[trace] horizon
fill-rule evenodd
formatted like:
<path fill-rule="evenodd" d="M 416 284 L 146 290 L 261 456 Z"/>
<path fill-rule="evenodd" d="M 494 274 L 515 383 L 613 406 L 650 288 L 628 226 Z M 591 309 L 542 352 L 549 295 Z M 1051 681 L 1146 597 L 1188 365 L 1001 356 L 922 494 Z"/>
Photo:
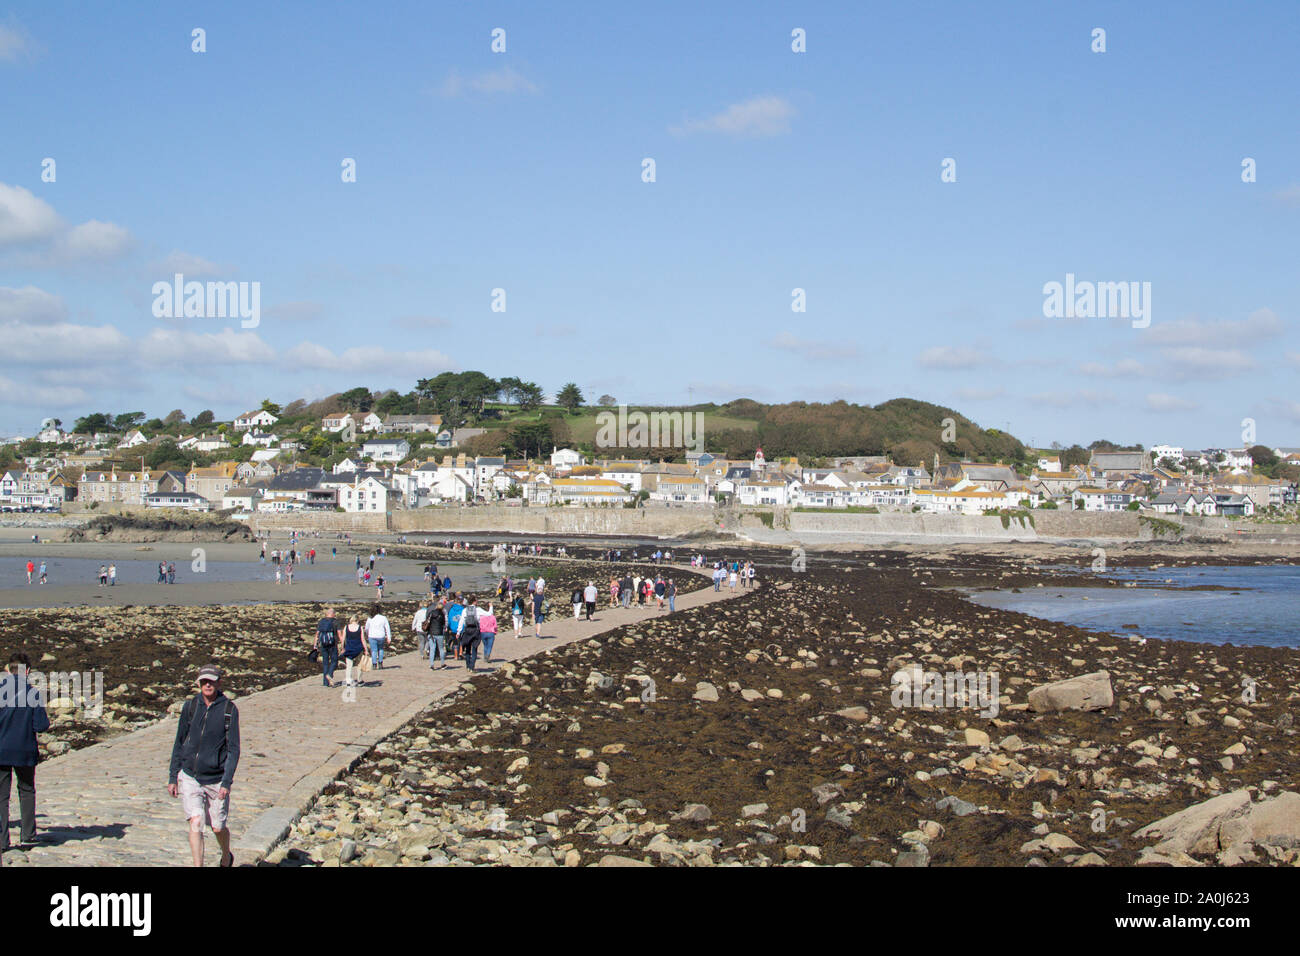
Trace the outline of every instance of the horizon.
<path fill-rule="evenodd" d="M 1289 395 L 1300 367 L 1294 235 L 1300 215 L 1300 143 L 1292 48 L 1300 7 L 1267 2 L 1246 13 L 1202 2 L 1179 6 L 1179 16 L 1104 2 L 1079 11 L 1013 4 L 1004 23 L 956 4 L 809 13 L 768 2 L 702 12 L 679 2 L 644 12 L 582 4 L 554 12 L 511 3 L 432 11 L 406 2 L 381 19 L 346 4 L 113 9 L 20 2 L 0 18 L 0 91 L 10 146 L 0 158 L 0 433 L 32 435 L 49 416 L 70 422 L 95 410 L 239 414 L 262 402 L 314 401 L 358 386 L 407 392 L 419 378 L 469 369 L 536 380 L 549 397 L 574 380 L 592 405 L 603 392 L 629 407 L 676 408 L 733 401 L 881 404 L 902 396 L 948 408 L 1037 449 L 1095 442 L 1213 448 L 1300 446 L 1300 403 Z M 246 312 L 191 318 L 159 316 L 157 285 L 239 282 Z M 805 52 L 792 50 L 793 30 L 805 31 Z"/>

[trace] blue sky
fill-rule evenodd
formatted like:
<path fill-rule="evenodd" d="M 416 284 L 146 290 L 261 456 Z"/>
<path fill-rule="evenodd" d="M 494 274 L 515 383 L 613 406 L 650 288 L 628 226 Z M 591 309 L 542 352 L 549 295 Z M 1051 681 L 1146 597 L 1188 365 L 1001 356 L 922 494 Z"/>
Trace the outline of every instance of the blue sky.
<path fill-rule="evenodd" d="M 1299 445 L 1300 299 L 1300 94 L 1294 74 L 1300 4 L 1070 4 L 793 4 L 416 4 L 124 4 L 19 3 L 0 11 L 0 433 L 30 433 L 42 418 L 97 410 L 237 414 L 266 397 L 283 402 L 363 385 L 404 389 L 445 369 L 477 369 L 642 403 L 923 398 L 1038 443 L 1110 440 L 1234 447 L 1248 417 L 1266 445 Z M 260 282 L 262 322 L 249 331 L 227 318 L 155 319 L 152 286 L 179 271 L 188 279 Z M 1045 319 L 1043 286 L 1073 273 L 1081 280 L 1151 282 L 1151 326 L 1113 318 Z M 792 29 L 806 31 L 806 53 L 791 52 Z M 191 51 L 193 28 L 206 30 L 206 53 Z M 806 312 L 791 311 L 792 289 L 806 290 Z M 1242 183 L 1243 158 L 1255 159 L 1257 181 Z M 356 160 L 356 183 L 341 181 L 343 159 Z M 494 288 L 506 290 L 506 312 L 490 310 Z M 957 181 L 941 182 L 941 162 L 952 157 Z M 1106 52 L 1092 52 L 1094 28 L 1106 30 Z M 496 27 L 506 30 L 506 52 L 490 49 Z M 656 182 L 641 181 L 644 158 L 654 158 Z M 44 158 L 55 159 L 55 182 L 41 180 Z"/>

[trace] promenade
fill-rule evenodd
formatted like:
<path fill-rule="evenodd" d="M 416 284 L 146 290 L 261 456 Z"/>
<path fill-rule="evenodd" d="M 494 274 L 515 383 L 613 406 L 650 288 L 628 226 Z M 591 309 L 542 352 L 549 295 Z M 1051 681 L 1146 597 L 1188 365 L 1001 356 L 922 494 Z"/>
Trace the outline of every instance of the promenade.
<path fill-rule="evenodd" d="M 468 679 L 481 679 L 489 669 L 660 614 L 653 606 L 609 609 L 601 606 L 592 622 L 572 619 L 571 606 L 555 595 L 556 617 L 545 623 L 539 640 L 529 625 L 516 640 L 508 624 L 496 639 L 493 663 L 470 675 L 459 662 L 435 672 L 413 650 L 387 657 L 384 669 L 371 672 L 351 703 L 344 700 L 342 687 L 326 688 L 318 675 L 247 696 L 231 685 L 240 712 L 242 755 L 232 791 L 230 821 L 236 865 L 252 864 L 267 854 L 322 789 L 352 766 L 370 748 Z M 172 717 L 126 735 L 43 762 L 37 770 L 37 825 L 47 842 L 20 853 L 5 853 L 3 866 L 190 866 L 186 824 L 179 801 L 166 793 L 166 776 L 178 719 Z M 726 586 L 716 594 L 711 586 L 676 598 L 677 614 L 733 596 Z M 409 616 L 391 620 L 395 641 L 408 648 L 414 643 Z M 208 830 L 204 865 L 217 866 L 221 853 Z M 14 795 L 12 841 L 17 842 L 17 799 Z"/>

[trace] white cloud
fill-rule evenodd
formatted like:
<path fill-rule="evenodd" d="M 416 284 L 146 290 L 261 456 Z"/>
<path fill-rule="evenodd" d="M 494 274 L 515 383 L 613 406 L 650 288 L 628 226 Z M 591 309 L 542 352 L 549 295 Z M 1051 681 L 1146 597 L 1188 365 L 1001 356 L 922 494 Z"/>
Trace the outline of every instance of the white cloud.
<path fill-rule="evenodd" d="M 787 333 L 782 333 L 769 340 L 766 344 L 775 349 L 794 353 L 808 360 L 824 361 L 831 360 L 850 360 L 858 356 L 858 347 L 848 344 L 802 339 Z"/>
<path fill-rule="evenodd" d="M 61 298 L 31 285 L 20 288 L 0 287 L 0 322 L 35 323 L 49 323 L 63 320 L 66 315 L 66 309 Z"/>
<path fill-rule="evenodd" d="M 973 387 L 956 389 L 954 394 L 960 401 L 983 401 L 998 398 L 1005 394 L 1005 390 L 1000 387 Z"/>
<path fill-rule="evenodd" d="M 993 358 L 981 350 L 967 347 L 947 346 L 936 346 L 925 350 L 917 357 L 916 362 L 923 367 L 941 369 L 969 369 L 993 363 Z"/>
<path fill-rule="evenodd" d="M 1107 378 L 1117 378 L 1144 375 L 1145 370 L 1141 363 L 1131 359 L 1122 359 L 1112 365 L 1096 362 L 1087 362 L 1080 365 L 1078 370 L 1080 374 L 1092 377 Z"/>
<path fill-rule="evenodd" d="M 1224 378 L 1243 373 L 1257 367 L 1254 359 L 1237 349 L 1229 349 L 1189 346 L 1176 348 L 1164 349 L 1161 353 L 1168 365 L 1168 374 L 1177 379 L 1202 378 Z"/>
<path fill-rule="evenodd" d="M 56 245 L 56 255 L 62 261 L 105 261 L 118 258 L 128 252 L 133 243 L 127 229 L 112 223 L 90 220 L 71 229 L 58 238 Z"/>
<path fill-rule="evenodd" d="M 1200 407 L 1195 402 L 1165 393 L 1151 393 L 1146 396 L 1146 405 L 1149 410 L 1159 412 L 1189 411 Z"/>
<path fill-rule="evenodd" d="M 790 132 L 790 121 L 796 114 L 794 107 L 784 98 L 777 96 L 756 96 L 742 102 L 733 104 L 722 111 L 703 120 L 689 120 L 676 127 L 670 127 L 670 132 L 680 135 L 696 132 L 716 132 L 734 136 L 774 136 Z"/>
<path fill-rule="evenodd" d="M 290 349 L 283 358 L 283 364 L 290 367 L 359 373 L 381 373 L 387 376 L 417 373 L 424 377 L 455 368 L 455 364 L 444 354 L 435 350 L 391 350 L 378 346 L 351 347 L 338 354 L 316 343 L 302 342 Z"/>
<path fill-rule="evenodd" d="M 1274 199 L 1286 205 L 1300 207 L 1300 184 L 1292 184 L 1274 193 Z"/>
<path fill-rule="evenodd" d="M 138 345 L 145 362 L 154 367 L 163 362 L 176 364 L 193 363 L 199 367 L 217 364 L 268 364 L 277 360 L 277 352 L 255 333 L 224 328 L 214 332 L 193 331 L 188 329 L 154 328 Z"/>
<path fill-rule="evenodd" d="M 0 403 L 12 403 L 27 407 L 36 405 L 46 409 L 63 409 L 75 406 L 82 406 L 88 403 L 89 397 L 83 389 L 75 386 L 61 386 L 45 387 L 16 382 L 4 376 L 0 376 Z"/>
<path fill-rule="evenodd" d="M 38 51 L 35 43 L 26 32 L 16 25 L 0 25 L 0 63 L 15 63 L 33 58 Z"/>
<path fill-rule="evenodd" d="M 1143 345 L 1160 347 L 1185 346 L 1206 346 L 1221 348 L 1226 344 L 1239 344 L 1261 338 L 1272 337 L 1282 333 L 1284 328 L 1283 323 L 1272 310 L 1266 308 L 1257 310 L 1241 320 L 1206 320 L 1191 318 L 1153 325 L 1137 340 Z"/>
<path fill-rule="evenodd" d="M 473 93 L 480 94 L 536 93 L 538 89 L 536 85 L 509 66 L 498 70 L 486 72 L 463 78 L 454 68 L 438 89 L 439 94 L 444 97 L 453 98 Z"/>
<path fill-rule="evenodd" d="M 34 324 L 10 322 L 0 325 L 0 341 L 4 341 L 4 355 L 6 362 L 41 366 L 87 364 L 123 360 L 131 351 L 131 341 L 114 326 L 90 326 L 61 322 Z"/>
<path fill-rule="evenodd" d="M 0 244 L 16 244 L 47 240 L 53 237 L 62 227 L 61 220 L 50 205 L 24 188 L 0 183 Z"/>

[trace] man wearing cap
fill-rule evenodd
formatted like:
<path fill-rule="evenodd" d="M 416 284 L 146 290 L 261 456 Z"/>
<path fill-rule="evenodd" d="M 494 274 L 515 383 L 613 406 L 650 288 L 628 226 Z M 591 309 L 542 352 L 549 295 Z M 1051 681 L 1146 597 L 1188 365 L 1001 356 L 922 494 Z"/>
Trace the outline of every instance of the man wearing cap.
<path fill-rule="evenodd" d="M 205 820 L 211 828 L 222 851 L 221 867 L 233 866 L 228 825 L 229 795 L 240 754 L 239 718 L 237 707 L 221 691 L 221 671 L 214 663 L 200 668 L 197 680 L 200 692 L 185 704 L 182 710 L 171 758 L 167 790 L 172 797 L 180 796 L 185 814 L 190 824 L 189 836 L 194 865 L 202 867 L 204 852 L 203 829 Z"/>

